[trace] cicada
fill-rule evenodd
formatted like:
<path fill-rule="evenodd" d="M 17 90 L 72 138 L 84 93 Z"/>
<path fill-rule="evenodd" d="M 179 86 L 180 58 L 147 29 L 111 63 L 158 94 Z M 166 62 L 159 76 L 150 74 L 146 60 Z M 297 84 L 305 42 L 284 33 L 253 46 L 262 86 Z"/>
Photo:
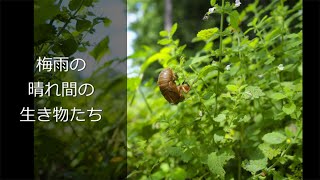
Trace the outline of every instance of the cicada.
<path fill-rule="evenodd" d="M 162 94 L 169 103 L 173 104 L 177 104 L 185 99 L 184 98 L 183 92 L 186 93 L 187 93 L 190 91 L 190 87 L 186 84 L 181 85 L 177 86 L 175 82 L 175 81 L 177 78 L 172 69 L 168 68 L 166 68 L 159 74 L 158 81 L 157 83 L 159 87 Z"/>

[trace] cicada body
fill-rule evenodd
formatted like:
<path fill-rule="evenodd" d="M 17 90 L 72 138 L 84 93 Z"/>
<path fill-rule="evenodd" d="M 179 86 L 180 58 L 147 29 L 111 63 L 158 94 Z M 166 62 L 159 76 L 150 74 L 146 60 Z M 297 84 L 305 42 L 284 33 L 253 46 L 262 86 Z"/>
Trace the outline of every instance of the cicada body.
<path fill-rule="evenodd" d="M 184 98 L 183 92 L 187 93 L 190 89 L 191 88 L 187 85 L 186 84 L 178 86 L 176 85 L 175 80 L 177 79 L 173 71 L 169 68 L 166 69 L 165 69 L 159 74 L 158 81 L 158 85 L 162 94 L 169 103 L 173 104 L 177 104 L 185 99 Z"/>

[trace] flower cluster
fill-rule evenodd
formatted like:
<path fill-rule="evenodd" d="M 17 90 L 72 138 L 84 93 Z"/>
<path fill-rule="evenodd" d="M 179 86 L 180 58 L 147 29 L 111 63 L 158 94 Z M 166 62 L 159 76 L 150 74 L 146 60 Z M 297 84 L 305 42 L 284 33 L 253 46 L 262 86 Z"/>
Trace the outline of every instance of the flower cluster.
<path fill-rule="evenodd" d="M 203 20 L 207 20 L 208 19 L 210 14 L 214 13 L 214 12 L 216 9 L 216 7 L 213 7 L 209 8 L 205 15 L 204 14 Z M 241 4 L 240 0 L 235 0 L 235 6 L 234 7 L 236 8 L 240 6 Z"/>

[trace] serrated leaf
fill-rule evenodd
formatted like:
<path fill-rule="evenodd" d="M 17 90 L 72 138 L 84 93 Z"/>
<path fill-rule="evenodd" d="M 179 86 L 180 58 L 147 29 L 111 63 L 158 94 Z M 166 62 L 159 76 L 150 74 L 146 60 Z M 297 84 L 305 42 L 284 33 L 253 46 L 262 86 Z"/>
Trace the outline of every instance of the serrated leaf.
<path fill-rule="evenodd" d="M 243 97 L 246 99 L 251 99 L 258 98 L 265 95 L 259 87 L 255 86 L 249 86 L 247 87 L 246 88 L 244 94 L 243 92 Z"/>
<path fill-rule="evenodd" d="M 284 112 L 289 115 L 293 113 L 296 109 L 296 105 L 293 103 L 289 103 L 285 105 L 282 107 L 283 112 Z"/>
<path fill-rule="evenodd" d="M 260 170 L 261 170 L 266 168 L 268 163 L 267 162 L 267 158 L 261 158 L 263 159 L 253 160 L 248 161 L 247 159 L 245 162 L 244 160 L 242 165 L 245 170 L 249 171 L 253 174 L 254 174 Z"/>
<path fill-rule="evenodd" d="M 224 114 L 219 114 L 218 116 L 213 119 L 213 120 L 217 122 L 221 122 L 225 120 L 226 119 L 226 115 Z"/>
<path fill-rule="evenodd" d="M 219 32 L 219 30 L 216 26 L 215 28 L 206 29 L 202 30 L 197 33 L 197 37 L 202 40 L 206 40 L 205 41 L 209 39 L 218 32 Z"/>
<path fill-rule="evenodd" d="M 94 57 L 96 61 L 100 61 L 102 58 L 102 57 L 108 53 L 109 53 L 109 45 L 108 47 L 109 42 L 109 38 L 107 35 L 104 39 L 99 42 L 90 53 L 90 55 Z"/>
<path fill-rule="evenodd" d="M 173 41 L 170 39 L 162 39 L 157 42 L 157 43 L 161 45 L 167 45 L 171 43 Z"/>
<path fill-rule="evenodd" d="M 280 100 L 286 98 L 286 96 L 284 94 L 280 93 L 272 93 L 270 96 L 270 98 L 277 100 Z"/>
<path fill-rule="evenodd" d="M 208 155 L 208 166 L 211 172 L 215 175 L 219 176 L 220 178 L 224 178 L 226 173 L 223 167 L 227 162 L 229 160 L 235 157 L 234 156 L 234 155 L 229 152 L 224 152 L 223 154 L 219 155 L 215 152 L 213 152 Z"/>
<path fill-rule="evenodd" d="M 286 136 L 285 136 L 282 134 L 278 132 L 273 132 L 271 133 L 265 134 L 262 138 L 263 141 L 270 144 L 280 144 L 286 140 Z"/>
<path fill-rule="evenodd" d="M 168 146 L 167 151 L 169 154 L 170 155 L 176 157 L 178 157 L 182 155 L 182 150 L 178 147 L 169 147 Z"/>
<path fill-rule="evenodd" d="M 215 5 L 216 1 L 217 0 L 210 0 L 210 5 L 213 6 Z"/>
<path fill-rule="evenodd" d="M 176 23 L 174 24 L 173 25 L 171 29 L 170 34 L 171 38 L 172 37 L 176 31 L 178 26 L 178 24 Z"/>
<path fill-rule="evenodd" d="M 256 148 L 251 154 L 250 152 L 249 158 L 250 156 L 250 160 L 246 160 L 242 162 L 242 167 L 246 170 L 254 174 L 259 171 L 266 168 L 268 163 L 268 159 L 267 158 L 260 149 Z"/>
<path fill-rule="evenodd" d="M 269 157 L 267 158 L 271 160 L 275 157 L 281 153 L 280 149 L 273 149 L 272 146 L 271 148 L 269 144 L 263 143 L 264 144 L 260 144 L 259 147 L 259 148 L 266 157 Z"/>

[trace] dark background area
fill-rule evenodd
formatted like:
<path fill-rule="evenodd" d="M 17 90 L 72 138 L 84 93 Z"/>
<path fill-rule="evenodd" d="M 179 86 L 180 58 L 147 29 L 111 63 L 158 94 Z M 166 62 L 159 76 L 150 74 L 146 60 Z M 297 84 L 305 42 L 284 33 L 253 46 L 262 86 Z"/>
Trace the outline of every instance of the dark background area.
<path fill-rule="evenodd" d="M 305 179 L 320 178 L 320 165 L 319 167 L 320 158 L 319 154 L 320 148 L 319 140 L 320 133 L 319 131 L 320 127 L 319 119 L 320 121 L 320 110 L 319 105 L 320 99 L 319 99 L 320 65 L 319 60 L 320 56 L 319 52 L 319 45 L 320 41 L 319 36 L 320 6 L 320 2 L 316 1 L 310 1 L 305 0 L 303 6 L 303 66 L 303 115 L 304 119 L 303 127 L 304 125 L 303 138 L 303 162 L 304 166 L 303 171 Z"/>
<path fill-rule="evenodd" d="M 0 63 L 1 67 L 1 96 L 0 100 L 1 104 L 0 115 L 1 113 L 0 124 L 0 130 L 1 134 L 0 149 L 1 154 L 0 158 L 1 162 L 0 167 L 0 179 L 33 179 L 33 166 L 34 162 L 33 149 L 33 123 L 24 122 L 20 122 L 20 113 L 23 107 L 28 107 L 33 108 L 33 97 L 28 95 L 28 82 L 33 82 L 33 1 L 0 1 L 1 22 L 0 20 L 1 36 L 0 40 L 1 44 L 0 56 L 1 55 Z"/>

